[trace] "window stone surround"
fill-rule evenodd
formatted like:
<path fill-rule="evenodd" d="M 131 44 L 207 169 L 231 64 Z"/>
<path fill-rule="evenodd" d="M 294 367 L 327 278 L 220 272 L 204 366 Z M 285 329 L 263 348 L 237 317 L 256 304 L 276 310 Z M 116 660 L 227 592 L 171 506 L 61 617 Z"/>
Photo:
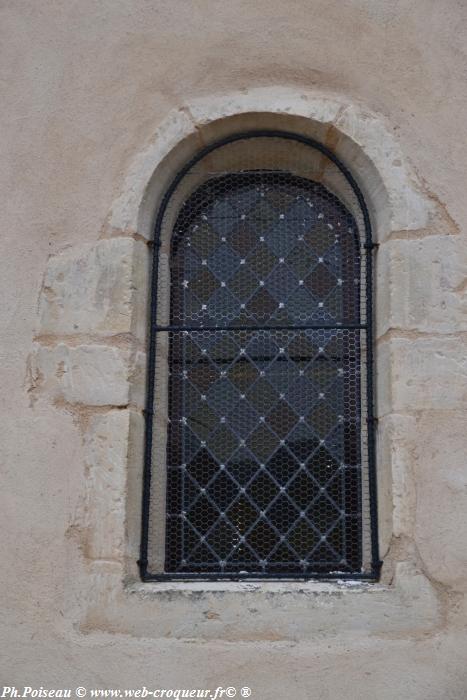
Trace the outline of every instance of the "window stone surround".
<path fill-rule="evenodd" d="M 67 249 L 48 260 L 40 296 L 38 329 L 28 367 L 31 401 L 47 401 L 72 414 L 82 435 L 86 455 L 82 504 L 70 534 L 79 553 L 75 571 L 80 597 L 69 601 L 68 617 L 83 631 L 100 630 L 152 637 L 292 640 L 351 633 L 418 636 L 442 626 L 450 594 L 466 586 L 467 556 L 464 550 L 467 522 L 460 496 L 465 486 L 458 462 L 467 449 L 462 423 L 466 392 L 457 375 L 466 371 L 467 302 L 464 294 L 467 271 L 460 232 L 435 195 L 426 190 L 404 158 L 384 118 L 344 98 L 283 88 L 266 88 L 233 95 L 200 99 L 170 114 L 156 132 L 152 144 L 137 156 L 97 242 Z M 326 144 L 350 167 L 367 199 L 378 247 L 375 257 L 375 324 L 378 503 L 383 576 L 380 584 L 306 582 L 141 583 L 136 564 L 139 554 L 144 432 L 144 397 L 151 240 L 154 218 L 161 196 L 178 168 L 206 143 L 232 132 L 261 127 L 285 129 L 308 135 Z M 429 438 L 436 431 L 452 435 L 449 453 Z"/>

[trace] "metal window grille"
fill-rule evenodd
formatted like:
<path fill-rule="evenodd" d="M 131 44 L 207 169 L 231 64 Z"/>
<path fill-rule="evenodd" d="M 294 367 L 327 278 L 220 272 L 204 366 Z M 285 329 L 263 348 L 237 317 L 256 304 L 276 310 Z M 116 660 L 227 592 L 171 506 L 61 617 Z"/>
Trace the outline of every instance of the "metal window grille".
<path fill-rule="evenodd" d="M 372 419 L 371 226 L 362 194 L 349 171 L 325 146 L 295 134 L 269 131 L 239 134 L 204 148 L 176 177 L 164 199 L 157 219 L 154 252 L 141 564 L 142 578 L 377 578 L 379 569 L 377 545 L 376 492 Z"/>

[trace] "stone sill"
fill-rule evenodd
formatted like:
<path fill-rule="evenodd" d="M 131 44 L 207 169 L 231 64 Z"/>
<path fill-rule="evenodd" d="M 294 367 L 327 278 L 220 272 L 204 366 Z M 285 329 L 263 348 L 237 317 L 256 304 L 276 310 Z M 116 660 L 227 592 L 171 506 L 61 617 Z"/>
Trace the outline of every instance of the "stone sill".
<path fill-rule="evenodd" d="M 108 578 L 109 572 L 96 580 L 95 597 L 88 601 L 87 613 L 81 625 L 83 633 L 98 630 L 146 638 L 197 639 L 227 641 L 293 641 L 340 637 L 350 634 L 369 636 L 412 636 L 430 632 L 440 624 L 442 616 L 436 593 L 427 579 L 420 573 L 405 565 L 399 565 L 394 583 L 389 586 L 379 583 L 340 580 L 332 581 L 188 581 L 142 582 L 130 578 L 124 586 L 116 571 Z"/>
<path fill-rule="evenodd" d="M 390 591 L 391 587 L 375 582 L 368 582 L 357 580 L 349 580 L 339 579 L 331 581 L 320 580 L 298 581 L 291 580 L 275 581 L 255 580 L 245 581 L 199 581 L 194 579 L 181 581 L 137 581 L 129 583 L 124 588 L 129 595 L 135 595 L 145 599 L 168 595 L 204 594 L 234 593 L 299 594 L 316 596 L 321 595 L 339 595 L 350 592 L 361 593 L 376 591 Z"/>

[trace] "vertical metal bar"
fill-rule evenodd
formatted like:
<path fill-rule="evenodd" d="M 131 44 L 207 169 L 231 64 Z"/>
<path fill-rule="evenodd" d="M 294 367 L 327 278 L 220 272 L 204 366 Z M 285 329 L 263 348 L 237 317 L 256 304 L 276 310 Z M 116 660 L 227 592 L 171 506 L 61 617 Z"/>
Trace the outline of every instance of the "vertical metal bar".
<path fill-rule="evenodd" d="M 366 337 L 367 343 L 367 411 L 368 433 L 368 467 L 370 510 L 370 527 L 372 562 L 372 572 L 375 579 L 379 579 L 382 562 L 379 557 L 379 536 L 377 500 L 378 496 L 376 462 L 375 427 L 376 419 L 374 413 L 374 364 L 373 341 L 373 250 L 377 247 L 373 242 L 369 215 L 365 205 L 363 209 L 366 231 L 366 291 L 367 299 L 366 303 L 367 321 Z"/>
<path fill-rule="evenodd" d="M 159 236 L 154 241 L 152 261 L 150 299 L 150 310 L 151 322 L 148 354 L 145 423 L 145 435 L 142 502 L 141 521 L 141 539 L 139 565 L 141 579 L 146 580 L 148 573 L 148 553 L 150 497 L 151 482 L 153 417 L 154 403 L 155 368 L 156 356 L 156 331 L 154 327 L 153 318 L 157 312 L 157 298 L 159 250 Z"/>
<path fill-rule="evenodd" d="M 149 527 L 151 491 L 152 459 L 153 421 L 154 411 L 154 394 L 155 380 L 157 323 L 158 301 L 159 253 L 162 224 L 166 209 L 173 192 L 169 188 L 164 197 L 156 221 L 153 248 L 150 296 L 150 321 L 147 375 L 145 421 L 145 435 L 141 524 L 141 537 L 140 556 L 138 563 L 142 580 L 148 580 L 148 561 Z"/>

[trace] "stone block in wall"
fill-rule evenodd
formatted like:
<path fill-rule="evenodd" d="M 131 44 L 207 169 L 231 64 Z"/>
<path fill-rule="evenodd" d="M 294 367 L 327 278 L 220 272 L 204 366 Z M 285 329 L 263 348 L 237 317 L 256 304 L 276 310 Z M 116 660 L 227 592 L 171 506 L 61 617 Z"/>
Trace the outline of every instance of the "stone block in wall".
<path fill-rule="evenodd" d="M 413 416 L 392 414 L 384 417 L 378 422 L 377 435 L 377 462 L 378 506 L 380 541 L 380 550 L 381 556 L 388 550 L 391 534 L 397 537 L 404 536 L 411 537 L 413 532 L 415 509 L 414 458 L 416 427 L 416 420 Z"/>
<path fill-rule="evenodd" d="M 375 202 L 376 208 L 374 213 L 377 221 L 378 237 L 381 241 L 389 230 L 412 230 L 426 227 L 436 214 L 436 206 L 422 191 L 415 178 L 409 172 L 399 146 L 381 116 L 363 112 L 359 106 L 350 103 L 340 113 L 335 122 L 336 128 L 350 138 L 339 144 L 339 154 L 344 162 L 352 165 L 352 171 L 360 176 L 368 187 L 367 198 L 369 202 Z M 362 176 L 367 169 L 361 159 L 363 153 L 376 167 L 377 172 L 381 175 L 388 198 L 387 211 L 380 211 L 382 202 L 377 181 L 375 190 L 370 178 Z M 356 150 L 355 143 L 360 147 Z"/>
<path fill-rule="evenodd" d="M 461 411 L 445 413 L 435 411 L 421 414 L 416 423 L 416 456 L 414 463 L 416 490 L 415 537 L 419 552 L 429 576 L 458 590 L 467 590 L 467 436 L 465 412 Z"/>
<path fill-rule="evenodd" d="M 131 355 L 129 381 L 130 383 L 129 398 L 131 405 L 140 409 L 144 408 L 146 399 L 146 382 L 147 356 L 145 352 L 137 351 Z"/>
<path fill-rule="evenodd" d="M 102 240 L 87 249 L 80 248 L 79 254 L 71 250 L 50 259 L 47 266 L 40 299 L 40 335 L 97 334 L 116 334 L 133 332 L 137 337 L 144 338 L 146 322 L 146 303 L 148 286 L 148 250 L 145 244 L 127 237 Z"/>
<path fill-rule="evenodd" d="M 121 584 L 121 573 L 109 571 L 104 578 L 101 563 L 96 561 L 90 568 L 93 576 L 86 615 L 81 628 L 87 632 L 99 629 L 146 639 L 165 637 L 172 639 L 211 640 L 233 642 L 246 642 L 250 645 L 274 642 L 324 642 L 327 646 L 355 636 L 358 640 L 426 635 L 436 630 L 442 621 L 442 609 L 437 599 L 436 590 L 422 573 L 407 563 L 399 563 L 395 569 L 394 585 L 390 587 L 354 582 L 264 582 L 216 582 L 196 581 L 150 585 L 136 581 L 124 593 Z"/>
<path fill-rule="evenodd" d="M 85 555 L 90 559 L 121 560 L 124 551 L 125 529 L 125 511 L 127 472 L 128 439 L 130 420 L 130 410 L 113 410 L 103 414 L 98 414 L 91 417 L 85 439 L 85 459 L 88 472 L 86 519 L 85 525 L 86 537 Z"/>
<path fill-rule="evenodd" d="M 149 304 L 151 283 L 150 274 L 152 263 L 152 252 L 144 242 L 140 241 L 134 241 L 133 257 L 132 280 L 131 285 L 133 290 L 132 305 L 131 334 L 136 338 L 146 344 L 150 313 Z"/>
<path fill-rule="evenodd" d="M 414 239 L 400 239 L 385 241 L 378 249 L 376 260 L 376 315 L 377 335 L 381 337 L 389 328 L 397 328 L 448 333 L 467 329 L 467 242 L 464 236 L 456 235 L 438 235 Z"/>
<path fill-rule="evenodd" d="M 145 437 L 145 421 L 142 412 L 130 411 L 129 434 L 127 462 L 128 476 L 126 498 L 126 544 L 127 570 L 137 578 L 139 573 L 137 570 L 135 553 L 139 552 L 141 536 L 141 513 L 143 486 L 143 476 Z"/>
<path fill-rule="evenodd" d="M 31 374 L 35 382 L 36 390 L 47 395 L 52 399 L 60 398 L 67 402 L 94 406 L 109 405 L 120 406 L 129 404 L 130 396 L 131 357 L 129 349 L 100 345 L 80 345 L 73 348 L 61 343 L 52 347 L 37 344 L 31 362 Z"/>
<path fill-rule="evenodd" d="M 453 336 L 423 337 L 414 333 L 414 337 L 390 337 L 377 344 L 376 350 L 377 408 L 377 416 L 383 416 L 390 413 L 430 410 L 449 410 L 464 409 L 467 401 L 467 345 L 464 335 Z"/>

